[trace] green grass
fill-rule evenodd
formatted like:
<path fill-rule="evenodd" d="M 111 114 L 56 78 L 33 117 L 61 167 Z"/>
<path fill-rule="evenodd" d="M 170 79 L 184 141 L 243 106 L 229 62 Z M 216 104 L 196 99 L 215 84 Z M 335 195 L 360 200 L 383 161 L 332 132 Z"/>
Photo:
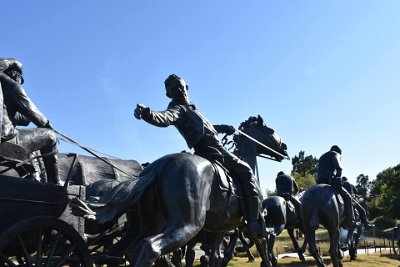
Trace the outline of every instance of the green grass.
<path fill-rule="evenodd" d="M 400 263 L 400 257 L 395 258 L 387 255 L 380 256 L 379 252 L 374 254 L 364 255 L 359 256 L 356 261 L 350 261 L 349 257 L 344 257 L 342 261 L 344 266 L 349 267 L 378 267 L 397 267 Z M 302 263 L 299 259 L 295 258 L 288 258 L 284 259 L 278 259 L 278 266 L 283 267 L 305 267 L 316 266 L 314 259 L 306 259 L 306 263 Z M 234 257 L 228 265 L 228 266 L 243 267 L 260 267 L 260 258 L 257 258 L 256 261 L 250 263 L 244 258 Z M 328 266 L 333 266 L 329 257 L 323 257 L 324 263 Z M 194 266 L 200 266 L 197 260 Z"/>

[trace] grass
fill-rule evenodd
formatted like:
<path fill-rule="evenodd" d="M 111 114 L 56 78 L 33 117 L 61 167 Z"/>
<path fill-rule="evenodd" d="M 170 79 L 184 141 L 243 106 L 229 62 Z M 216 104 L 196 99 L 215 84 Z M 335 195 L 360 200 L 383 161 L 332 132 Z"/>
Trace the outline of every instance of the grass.
<path fill-rule="evenodd" d="M 356 261 L 350 261 L 349 257 L 344 257 L 342 261 L 344 266 L 349 267 L 377 267 L 375 266 L 384 267 L 397 267 L 400 263 L 400 257 L 395 258 L 387 255 L 380 256 L 379 252 L 374 254 L 364 255 L 359 256 Z M 283 259 L 278 259 L 278 266 L 283 267 L 301 267 L 316 266 L 314 259 L 306 259 L 306 263 L 302 263 L 299 259 L 295 258 L 287 258 Z M 260 258 L 257 258 L 256 261 L 250 263 L 244 258 L 234 257 L 228 265 L 228 266 L 243 267 L 260 267 Z M 324 262 L 328 267 L 332 265 L 331 261 L 329 257 L 323 257 Z M 200 266 L 197 260 L 194 266 Z"/>

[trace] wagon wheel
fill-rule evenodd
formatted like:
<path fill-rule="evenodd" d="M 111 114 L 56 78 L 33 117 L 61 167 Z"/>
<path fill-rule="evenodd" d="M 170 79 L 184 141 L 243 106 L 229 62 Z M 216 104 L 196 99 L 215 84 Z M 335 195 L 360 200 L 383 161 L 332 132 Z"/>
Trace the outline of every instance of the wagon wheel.
<path fill-rule="evenodd" d="M 90 267 L 92 266 L 88 250 L 84 241 L 74 228 L 65 222 L 54 217 L 46 216 L 39 216 L 25 219 L 6 229 L 0 236 L 0 266 L 43 266 L 47 267 L 76 266 Z"/>
<path fill-rule="evenodd" d="M 392 247 L 394 254 L 399 254 L 400 252 L 400 243 L 399 239 L 398 239 L 396 234 L 393 234 L 391 242 Z"/>

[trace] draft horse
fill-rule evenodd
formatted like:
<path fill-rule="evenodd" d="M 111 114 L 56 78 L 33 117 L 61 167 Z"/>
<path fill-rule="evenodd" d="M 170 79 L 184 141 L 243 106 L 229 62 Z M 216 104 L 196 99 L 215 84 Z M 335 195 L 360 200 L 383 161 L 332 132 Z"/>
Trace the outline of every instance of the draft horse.
<path fill-rule="evenodd" d="M 101 197 L 100 201 L 96 203 L 84 203 L 77 200 L 71 204 L 74 213 L 104 224 L 128 211 L 131 231 L 119 242 L 119 250 L 124 252 L 132 267 L 145 267 L 150 266 L 162 255 L 175 251 L 183 246 L 192 239 L 202 230 L 206 231 L 213 240 L 214 247 L 219 247 L 222 242 L 225 233 L 242 225 L 244 220 L 241 207 L 239 189 L 235 183 L 228 183 L 232 190 L 226 190 L 218 176 L 224 176 L 224 172 L 209 161 L 199 156 L 187 153 L 178 153 L 165 156 L 153 162 L 143 170 L 138 179 L 124 182 L 118 185 Z M 271 128 L 267 127 L 260 116 L 250 118 L 241 124 L 240 130 L 255 139 L 280 153 L 279 155 L 244 137 L 238 146 L 242 159 L 249 163 L 254 171 L 257 154 L 265 154 L 275 158 L 280 161 L 287 155 L 286 146 Z M 266 240 L 261 238 L 255 241 L 262 260 L 261 266 L 271 266 L 267 253 Z M 210 266 L 218 266 L 222 263 L 216 254 L 214 259 L 210 259 Z"/>
<path fill-rule="evenodd" d="M 305 238 L 309 245 L 309 251 L 316 261 L 319 267 L 324 267 L 326 266 L 318 252 L 316 245 L 315 231 L 321 223 L 326 228 L 329 234 L 330 244 L 329 252 L 334 267 L 343 267 L 341 260 L 343 256 L 340 247 L 340 227 L 348 228 L 343 217 L 345 216 L 343 200 L 339 194 L 336 194 L 334 189 L 330 185 L 324 184 L 317 184 L 306 190 L 303 196 L 301 208 L 302 218 L 305 230 Z M 354 244 L 353 240 L 354 236 L 353 233 L 354 229 L 348 231 L 348 233 L 346 242 L 351 245 Z"/>

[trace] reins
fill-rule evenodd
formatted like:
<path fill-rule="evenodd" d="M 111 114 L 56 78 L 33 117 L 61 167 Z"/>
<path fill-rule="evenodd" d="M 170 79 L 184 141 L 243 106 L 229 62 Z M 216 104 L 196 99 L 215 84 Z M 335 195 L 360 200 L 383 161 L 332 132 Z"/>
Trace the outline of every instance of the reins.
<path fill-rule="evenodd" d="M 62 137 L 63 138 L 58 138 L 64 141 L 77 146 L 89 153 L 95 157 L 99 159 L 105 163 L 109 165 L 115 169 L 128 176 L 134 178 L 138 177 L 128 172 L 123 170 L 116 166 L 106 159 L 98 155 L 99 154 L 101 154 L 110 158 L 116 159 L 118 158 L 99 152 L 89 148 L 82 145 L 65 135 L 61 133 L 56 130 L 53 131 L 58 135 Z"/>

